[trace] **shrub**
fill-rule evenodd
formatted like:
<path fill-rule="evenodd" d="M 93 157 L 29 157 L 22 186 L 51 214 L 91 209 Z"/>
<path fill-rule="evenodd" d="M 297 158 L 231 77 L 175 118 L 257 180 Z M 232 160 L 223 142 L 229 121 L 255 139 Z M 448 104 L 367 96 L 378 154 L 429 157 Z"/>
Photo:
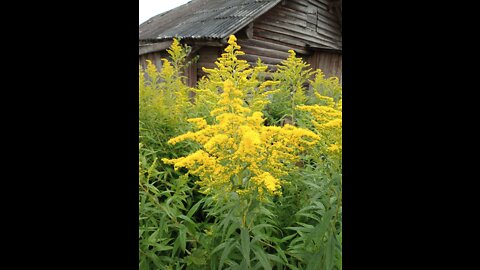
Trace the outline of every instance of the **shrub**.
<path fill-rule="evenodd" d="M 271 80 L 265 80 L 266 66 L 259 60 L 254 68 L 238 57 L 244 54 L 232 35 L 228 45 L 213 69 L 204 69 L 207 74 L 194 89 L 185 85 L 182 74 L 189 48 L 174 40 L 169 52 L 171 60 L 163 59 L 163 68 L 159 72 L 150 62 L 145 70 L 140 70 L 140 86 L 139 207 L 140 269 L 341 269 L 342 222 L 341 109 L 341 87 L 336 78 L 325 78 L 320 70 L 312 72 L 304 62 L 290 50 L 290 57 L 281 64 Z"/>

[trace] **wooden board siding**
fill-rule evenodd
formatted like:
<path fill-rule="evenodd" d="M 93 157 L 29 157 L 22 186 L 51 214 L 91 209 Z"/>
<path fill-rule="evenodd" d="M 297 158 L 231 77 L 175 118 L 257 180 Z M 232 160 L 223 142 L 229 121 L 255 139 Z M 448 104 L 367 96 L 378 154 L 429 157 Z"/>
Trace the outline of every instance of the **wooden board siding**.
<path fill-rule="evenodd" d="M 161 58 L 164 58 L 166 53 L 164 50 L 162 55 L 162 52 L 156 52 L 140 55 L 139 56 L 139 65 L 143 67 L 145 69 L 147 65 L 146 60 L 150 60 L 156 66 L 158 70 L 160 70 L 162 66 L 162 63 Z"/>
<path fill-rule="evenodd" d="M 337 76 L 342 83 L 342 55 L 337 53 L 317 51 L 306 60 L 311 65 L 310 67 L 314 69 L 321 69 L 324 73 L 326 77 Z"/>
<path fill-rule="evenodd" d="M 206 73 L 202 70 L 202 66 L 203 67 L 211 69 L 217 66 L 213 64 L 221 54 L 223 52 L 223 48 L 217 47 L 210 47 L 206 46 L 201 48 L 196 52 L 199 56 L 198 62 L 196 66 L 197 68 L 197 80 L 206 75 Z"/>
<path fill-rule="evenodd" d="M 254 21 L 253 28 L 253 37 L 289 46 L 324 48 L 336 49 L 341 50 L 341 29 L 336 15 L 329 8 L 326 1 L 320 0 L 288 0 L 283 3 L 276 6 Z"/>

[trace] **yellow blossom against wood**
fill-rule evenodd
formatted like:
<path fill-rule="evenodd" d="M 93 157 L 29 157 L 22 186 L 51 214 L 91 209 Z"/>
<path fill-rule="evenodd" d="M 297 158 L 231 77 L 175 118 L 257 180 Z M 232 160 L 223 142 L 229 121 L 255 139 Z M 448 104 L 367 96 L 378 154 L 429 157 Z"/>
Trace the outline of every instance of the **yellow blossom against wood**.
<path fill-rule="evenodd" d="M 156 112 L 158 115 L 167 116 L 163 121 L 172 122 L 184 121 L 187 116 L 192 114 L 193 105 L 190 101 L 190 93 L 193 89 L 184 84 L 185 77 L 181 75 L 184 68 L 185 57 L 187 53 L 187 48 L 181 46 L 178 40 L 175 38 L 168 52 L 171 60 L 162 57 L 162 66 L 160 70 L 149 60 L 146 60 L 147 66 L 144 71 L 140 66 L 139 94 L 140 104 L 143 104 L 141 110 L 150 110 Z"/>
<path fill-rule="evenodd" d="M 202 68 L 205 73 L 207 74 L 208 78 L 203 78 L 199 81 L 196 98 L 196 107 L 197 111 L 201 111 L 208 107 L 213 115 L 222 113 L 222 105 L 231 99 L 225 99 L 225 95 L 230 95 L 235 93 L 228 93 L 224 95 L 218 95 L 218 89 L 223 88 L 224 82 L 231 81 L 234 86 L 233 90 L 242 92 L 244 94 L 237 97 L 242 100 L 237 100 L 231 105 L 236 107 L 241 110 L 240 106 L 235 104 L 241 104 L 245 101 L 249 103 L 249 108 L 253 111 L 261 111 L 266 105 L 270 103 L 268 96 L 278 92 L 274 87 L 279 82 L 271 81 L 264 81 L 259 77 L 267 70 L 267 66 L 258 59 L 255 67 L 251 67 L 246 60 L 240 59 L 245 53 L 240 50 L 242 48 L 236 43 L 236 39 L 233 35 L 229 37 L 228 45 L 215 63 L 216 67 L 212 69 Z M 217 102 L 222 98 L 224 102 Z"/>
<path fill-rule="evenodd" d="M 218 107 L 211 112 L 215 120 L 211 125 L 199 118 L 191 119 L 189 121 L 196 124 L 197 131 L 191 131 L 169 140 L 172 145 L 185 140 L 195 141 L 202 145 L 201 149 L 187 156 L 174 159 L 163 159 L 164 163 L 174 165 L 175 169 L 182 168 L 187 168 L 190 174 L 197 175 L 200 179 L 198 183 L 206 193 L 215 192 L 236 191 L 242 195 L 254 192 L 261 197 L 265 194 L 281 195 L 281 178 L 296 168 L 294 164 L 299 160 L 299 153 L 307 147 L 316 144 L 321 137 L 311 131 L 288 125 L 281 127 L 264 125 L 263 113 L 256 111 L 252 111 L 243 100 L 245 92 L 235 87 L 231 80 L 226 80 L 223 85 L 223 92 L 218 102 Z"/>

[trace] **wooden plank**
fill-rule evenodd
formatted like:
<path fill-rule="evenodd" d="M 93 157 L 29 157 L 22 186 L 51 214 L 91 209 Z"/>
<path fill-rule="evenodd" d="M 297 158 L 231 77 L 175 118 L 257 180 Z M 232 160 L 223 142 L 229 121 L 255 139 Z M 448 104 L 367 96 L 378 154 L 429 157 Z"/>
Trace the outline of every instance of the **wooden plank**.
<path fill-rule="evenodd" d="M 331 76 L 336 76 L 338 68 L 338 59 L 337 55 L 331 54 L 332 58 L 331 62 L 332 60 L 331 69 L 332 69 Z"/>
<path fill-rule="evenodd" d="M 289 53 L 286 51 L 280 51 L 271 49 L 263 48 L 249 45 L 246 45 L 242 46 L 242 51 L 243 51 L 247 54 L 251 54 L 258 55 L 263 57 L 263 56 L 280 59 L 285 59 L 289 57 Z"/>
<path fill-rule="evenodd" d="M 246 60 L 253 63 L 257 62 L 258 58 L 260 58 L 261 59 L 263 63 L 268 64 L 275 65 L 280 63 L 280 62 L 285 59 L 280 59 L 263 56 L 256 55 L 250 54 L 246 54 L 242 56 L 239 56 L 239 59 Z"/>
<path fill-rule="evenodd" d="M 139 47 L 139 55 L 143 55 L 146 54 L 163 50 L 169 48 L 173 41 L 163 41 L 165 42 L 161 42 L 147 45 Z"/>
<path fill-rule="evenodd" d="M 327 77 L 330 77 L 332 72 L 332 56 L 331 54 L 327 54 L 325 55 L 326 61 L 326 66 L 325 70 L 326 69 L 325 73 L 327 74 Z"/>
<path fill-rule="evenodd" d="M 310 29 L 315 33 L 317 29 L 317 23 L 319 19 L 323 23 L 321 28 L 331 32 L 332 34 L 337 36 L 341 33 L 339 24 L 335 21 L 331 19 L 326 18 L 322 15 L 318 16 L 317 14 L 317 10 L 314 6 L 310 6 L 307 10 L 299 10 L 292 7 L 288 7 L 279 5 L 273 9 L 268 13 L 256 21 L 265 21 L 270 22 L 273 20 L 279 20 L 287 22 L 287 23 L 303 27 Z M 322 33 L 323 34 L 329 36 L 328 33 Z M 287 17 L 289 19 L 283 19 Z"/>
<path fill-rule="evenodd" d="M 310 24 L 315 25 L 316 25 L 317 21 L 317 14 L 315 10 L 315 13 L 311 13 L 307 14 L 307 20 Z"/>
<path fill-rule="evenodd" d="M 333 14 L 328 11 L 324 10 L 325 9 L 318 8 L 317 11 L 319 15 L 327 19 L 330 19 L 328 20 L 334 22 L 338 24 L 337 19 L 337 17 Z"/>
<path fill-rule="evenodd" d="M 252 39 L 253 37 L 253 22 L 249 24 L 248 24 L 246 28 L 245 27 L 245 32 L 248 39 Z"/>
<path fill-rule="evenodd" d="M 321 1 L 315 0 L 307 0 L 308 2 L 318 8 L 320 8 L 324 10 L 328 11 L 329 7 L 327 6 L 329 5 Z"/>
<path fill-rule="evenodd" d="M 219 56 L 220 58 L 220 49 L 216 47 L 202 47 L 198 52 L 199 57 L 199 61 L 204 62 L 212 62 L 212 63 L 216 61 Z"/>
<path fill-rule="evenodd" d="M 340 26 L 338 25 L 333 26 L 325 21 L 325 19 L 321 16 L 317 16 L 317 21 L 315 25 L 317 27 L 315 27 L 316 29 L 320 27 L 321 28 L 325 30 L 335 34 L 337 36 L 341 36 Z"/>
<path fill-rule="evenodd" d="M 284 6 L 276 6 L 279 7 L 271 10 L 274 11 L 282 13 L 287 14 L 290 16 L 302 21 L 307 21 L 307 14 L 305 13 L 296 11 Z"/>
<path fill-rule="evenodd" d="M 145 69 L 146 65 L 145 61 L 145 57 L 146 56 L 143 55 L 139 56 L 139 65 L 143 68 L 141 69 Z"/>
<path fill-rule="evenodd" d="M 277 40 L 266 38 L 268 37 L 257 37 L 254 39 L 273 43 L 280 45 L 285 46 L 296 52 L 296 54 L 303 57 L 304 56 L 310 55 L 315 51 L 310 49 L 312 48 L 307 48 L 304 46 L 301 47 L 290 44 L 285 43 Z"/>
<path fill-rule="evenodd" d="M 304 6 L 290 1 L 288 1 L 284 7 L 292 9 L 296 11 L 296 12 L 308 14 L 309 13 L 314 13 L 314 8 L 313 6 L 307 7 Z"/>
<path fill-rule="evenodd" d="M 160 53 L 161 52 L 155 52 L 154 54 L 153 52 L 154 58 L 154 63 L 157 68 L 157 70 L 160 70 L 162 66 L 162 57 Z"/>
<path fill-rule="evenodd" d="M 277 20 L 271 21 L 264 21 L 256 23 L 262 26 L 259 27 L 263 27 L 263 25 L 267 25 L 275 27 L 280 28 L 287 31 L 291 31 L 290 35 L 297 36 L 301 39 L 309 40 L 304 35 L 314 38 L 309 41 L 318 42 L 323 42 L 321 41 L 329 42 L 336 45 L 339 39 L 339 34 L 335 35 L 334 33 L 327 32 L 321 29 L 315 29 L 318 31 L 308 31 L 308 29 L 304 28 L 294 25 L 285 23 Z"/>
<path fill-rule="evenodd" d="M 275 42 L 280 42 L 288 46 L 293 45 L 293 46 L 297 46 L 302 48 L 306 48 L 306 44 L 290 37 L 284 36 L 272 31 L 261 28 L 257 26 L 257 27 L 254 28 L 254 35 L 257 40 L 259 37 L 267 39 L 277 41 Z"/>
<path fill-rule="evenodd" d="M 309 5 L 310 4 L 306 1 L 298 0 L 290 0 L 288 1 L 296 4 L 300 6 L 308 7 Z"/>
<path fill-rule="evenodd" d="M 343 59 L 342 55 L 339 55 L 339 75 L 340 77 L 342 73 L 343 63 Z"/>
<path fill-rule="evenodd" d="M 204 67 L 210 69 L 217 68 L 217 66 L 212 62 L 199 62 L 197 65 L 197 70 L 202 71 L 202 67 Z"/>
<path fill-rule="evenodd" d="M 337 31 L 326 30 L 328 29 L 332 29 L 325 24 L 319 20 L 317 20 L 316 31 L 316 33 L 322 36 L 333 40 L 337 42 L 340 40 L 341 36 L 341 34 L 339 29 L 337 29 Z"/>
<path fill-rule="evenodd" d="M 318 53 L 314 53 L 314 54 L 308 57 L 306 62 L 309 64 L 310 64 L 310 68 L 312 68 L 312 70 L 316 70 L 318 67 L 318 59 L 317 61 L 318 57 L 317 58 L 318 54 Z"/>
<path fill-rule="evenodd" d="M 191 62 L 189 66 L 184 69 L 184 74 L 187 78 L 186 83 L 189 87 L 195 87 L 197 83 L 197 62 Z M 187 62 L 191 61 L 194 56 L 195 58 L 195 54 L 191 54 L 186 60 Z"/>
<path fill-rule="evenodd" d="M 330 39 L 322 38 L 318 36 L 316 37 L 311 33 L 307 31 L 302 32 L 300 29 L 296 29 L 292 26 L 288 26 L 281 24 L 276 24 L 263 22 L 256 24 L 256 28 L 262 30 L 267 31 L 286 36 L 282 38 L 282 41 L 296 45 L 300 46 L 304 46 L 308 45 L 314 47 L 329 47 L 337 49 L 339 47 L 335 41 Z"/>
<path fill-rule="evenodd" d="M 222 40 L 218 41 L 210 41 L 196 40 L 188 39 L 188 43 L 189 44 L 191 44 L 191 46 L 195 45 L 203 47 L 203 46 L 214 47 L 223 47 L 227 45 L 227 43 Z M 187 40 L 187 39 L 183 39 L 186 40 Z"/>
<path fill-rule="evenodd" d="M 310 52 L 306 50 L 298 48 L 299 47 L 294 46 L 284 45 L 274 42 L 259 39 L 258 37 L 253 38 L 255 39 L 247 40 L 238 40 L 238 44 L 241 46 L 245 46 L 244 45 L 248 46 L 265 48 L 283 52 L 287 52 L 292 49 L 298 53 L 305 54 L 310 54 Z"/>
<path fill-rule="evenodd" d="M 316 52 L 314 53 L 315 57 L 315 60 L 313 61 L 316 61 L 316 69 L 319 69 L 323 71 L 324 70 L 325 62 L 324 58 L 322 57 L 322 53 L 320 52 Z"/>
<path fill-rule="evenodd" d="M 275 9 L 273 10 L 267 14 L 269 16 L 261 19 L 269 20 L 273 18 L 277 20 L 280 20 L 284 22 L 302 27 L 307 27 L 307 25 L 306 18 L 299 18 L 294 16 L 295 13 L 289 13 L 279 9 Z M 263 20 L 258 20 L 261 21 Z"/>
<path fill-rule="evenodd" d="M 334 41 L 339 39 L 339 33 L 327 32 L 323 30 L 318 31 L 317 27 L 313 28 L 309 28 L 301 27 L 297 25 L 286 23 L 282 21 L 273 19 L 275 20 L 264 21 L 258 22 L 257 25 L 261 25 L 264 24 L 284 29 L 284 30 L 291 31 L 297 33 L 299 37 L 306 34 L 312 37 L 317 38 L 323 40 L 330 40 Z M 315 18 L 314 22 L 317 22 L 316 18 Z"/>

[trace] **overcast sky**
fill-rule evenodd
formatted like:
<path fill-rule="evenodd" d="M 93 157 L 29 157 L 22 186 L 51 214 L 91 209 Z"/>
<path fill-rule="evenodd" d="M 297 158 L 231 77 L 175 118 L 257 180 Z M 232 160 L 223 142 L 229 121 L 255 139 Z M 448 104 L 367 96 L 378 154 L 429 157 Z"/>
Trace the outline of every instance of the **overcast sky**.
<path fill-rule="evenodd" d="M 139 0 L 139 25 L 152 17 L 161 13 L 169 10 L 186 3 L 191 0 Z"/>

